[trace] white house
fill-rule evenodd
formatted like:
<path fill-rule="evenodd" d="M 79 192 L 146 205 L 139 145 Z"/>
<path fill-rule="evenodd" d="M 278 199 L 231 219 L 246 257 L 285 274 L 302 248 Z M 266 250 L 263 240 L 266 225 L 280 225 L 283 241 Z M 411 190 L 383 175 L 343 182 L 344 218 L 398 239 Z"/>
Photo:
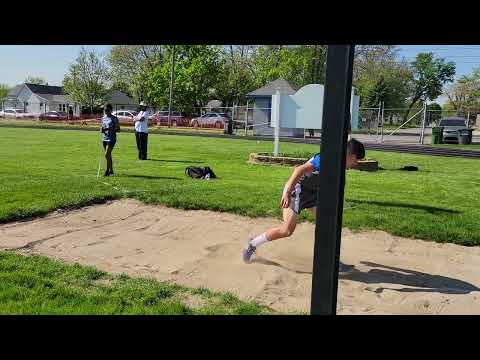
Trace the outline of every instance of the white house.
<path fill-rule="evenodd" d="M 39 114 L 51 111 L 55 111 L 68 112 L 71 106 L 75 116 L 80 115 L 80 105 L 70 99 L 67 94 L 64 93 L 63 87 L 57 86 L 31 84 L 29 83 L 25 83 L 16 86 L 10 90 L 3 104 L 4 108 L 12 108 L 21 109 L 26 112 Z"/>
<path fill-rule="evenodd" d="M 64 88 L 60 86 L 41 85 L 26 83 L 15 86 L 10 90 L 6 98 L 3 103 L 3 108 L 12 108 L 24 110 L 24 112 L 39 114 L 51 111 L 68 112 L 71 106 L 74 116 L 79 116 L 81 112 L 81 105 L 70 99 L 68 95 L 64 92 Z M 110 100 L 115 110 L 125 109 L 126 110 L 135 110 L 138 106 L 131 97 L 119 91 L 113 91 L 110 96 Z"/>

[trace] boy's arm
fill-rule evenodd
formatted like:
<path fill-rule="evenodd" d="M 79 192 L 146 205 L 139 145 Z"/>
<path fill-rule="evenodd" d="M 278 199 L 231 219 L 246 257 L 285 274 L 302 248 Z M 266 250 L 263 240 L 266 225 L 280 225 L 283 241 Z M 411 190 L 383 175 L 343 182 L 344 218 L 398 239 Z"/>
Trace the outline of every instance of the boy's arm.
<path fill-rule="evenodd" d="M 299 166 L 294 169 L 292 174 L 286 184 L 285 187 L 284 192 L 286 189 L 287 193 L 289 193 L 293 190 L 295 186 L 303 175 L 313 172 L 313 165 L 309 162 L 307 162 Z"/>
<path fill-rule="evenodd" d="M 299 166 L 294 169 L 292 174 L 286 184 L 283 191 L 281 202 L 282 207 L 288 207 L 290 198 L 290 194 L 293 190 L 295 186 L 303 175 L 313 172 L 314 168 L 312 164 L 309 161 Z"/>

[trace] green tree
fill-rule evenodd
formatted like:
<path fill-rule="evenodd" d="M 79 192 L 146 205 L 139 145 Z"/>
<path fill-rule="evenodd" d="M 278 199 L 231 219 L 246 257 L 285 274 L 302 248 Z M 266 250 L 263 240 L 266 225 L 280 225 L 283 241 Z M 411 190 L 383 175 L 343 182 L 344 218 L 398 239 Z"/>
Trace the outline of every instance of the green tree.
<path fill-rule="evenodd" d="M 189 113 L 195 113 L 197 108 L 205 106 L 208 101 L 215 93 L 219 76 L 222 71 L 223 61 L 220 55 L 220 50 L 218 46 L 202 45 L 177 45 L 175 53 L 175 67 L 174 90 L 172 102 L 175 109 Z M 150 103 L 166 108 L 169 101 L 169 91 L 171 67 L 171 61 L 164 61 L 162 65 L 156 66 L 149 76 L 146 82 L 147 86 L 146 100 Z M 171 59 L 172 46 L 165 46 L 165 59 Z"/>
<path fill-rule="evenodd" d="M 455 74 L 455 65 L 452 61 L 447 63 L 443 58 L 435 58 L 433 53 L 419 53 L 416 58 L 411 64 L 411 68 L 413 72 L 413 79 L 411 83 L 409 100 L 408 101 L 408 108 L 404 116 L 404 121 L 407 119 L 411 109 L 418 101 L 434 100 L 443 93 L 443 88 L 445 84 L 453 81 Z"/>
<path fill-rule="evenodd" d="M 164 60 L 164 47 L 161 45 L 120 45 L 112 47 L 107 59 L 110 66 L 112 81 L 112 87 L 113 89 L 122 91 L 134 97 L 137 101 L 144 100 L 147 92 L 147 80 L 153 70 L 157 67 L 162 65 Z"/>
<path fill-rule="evenodd" d="M 442 116 L 442 108 L 439 104 L 434 102 L 435 103 L 428 104 L 427 107 L 427 124 L 433 122 L 437 123 L 438 121 Z"/>
<path fill-rule="evenodd" d="M 65 90 L 69 95 L 71 99 L 79 103 L 83 106 L 89 107 L 93 113 L 93 107 L 100 106 L 108 100 L 110 87 L 109 74 L 106 62 L 94 50 L 88 51 L 83 47 L 75 62 L 70 65 L 68 73 L 64 76 L 63 85 Z"/>
<path fill-rule="evenodd" d="M 9 89 L 8 85 L 4 84 L 0 84 L 0 100 L 1 100 L 5 99 L 8 95 Z"/>
<path fill-rule="evenodd" d="M 39 85 L 48 85 L 48 82 L 44 79 L 40 77 L 29 76 L 25 79 L 24 83 L 27 83 Z"/>

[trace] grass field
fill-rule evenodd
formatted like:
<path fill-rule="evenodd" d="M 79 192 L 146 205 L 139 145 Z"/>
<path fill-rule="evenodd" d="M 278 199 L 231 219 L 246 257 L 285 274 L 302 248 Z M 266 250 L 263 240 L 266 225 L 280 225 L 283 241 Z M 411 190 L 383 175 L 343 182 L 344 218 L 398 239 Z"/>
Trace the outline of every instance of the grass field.
<path fill-rule="evenodd" d="M 115 176 L 97 181 L 96 176 L 100 150 L 99 133 L 85 131 L 19 129 L 1 127 L 2 147 L 0 154 L 0 174 L 2 178 L 0 198 L 0 222 L 48 213 L 56 208 L 69 208 L 124 196 L 133 197 L 148 203 L 158 203 L 186 209 L 206 209 L 231 212 L 251 216 L 280 216 L 281 211 L 278 205 L 281 190 L 292 170 L 287 167 L 247 164 L 249 152 L 271 152 L 273 144 L 268 142 L 160 135 L 150 135 L 149 140 L 149 161 L 142 162 L 137 160 L 134 134 L 121 133 L 113 154 Z M 377 159 L 383 170 L 374 173 L 351 171 L 347 174 L 346 199 L 355 208 L 344 211 L 344 225 L 352 229 L 381 229 L 396 235 L 467 245 L 480 245 L 480 163 L 475 159 L 448 158 L 368 151 L 367 157 Z M 211 166 L 220 178 L 212 181 L 199 181 L 185 177 L 184 170 L 187 165 Z M 281 152 L 294 154 L 319 152 L 315 145 L 281 143 Z M 405 172 L 396 170 L 405 165 L 419 166 L 419 172 Z M 103 181 L 116 186 L 120 190 L 104 185 Z"/>
<path fill-rule="evenodd" d="M 248 164 L 248 155 L 252 152 L 270 152 L 273 146 L 271 142 L 160 135 L 149 136 L 149 161 L 138 161 L 133 133 L 121 133 L 113 154 L 115 177 L 96 179 L 100 149 L 99 134 L 91 131 L 46 130 L 0 127 L 2 146 L 0 153 L 0 222 L 40 215 L 59 208 L 71 208 L 115 198 L 132 197 L 148 202 L 189 209 L 206 209 L 231 212 L 251 216 L 281 216 L 278 204 L 280 192 L 291 171 L 288 167 Z M 352 171 L 347 174 L 346 199 L 354 208 L 344 211 L 344 225 L 352 229 L 381 229 L 397 235 L 468 245 L 480 245 L 480 164 L 478 160 L 436 157 L 367 151 L 367 157 L 377 159 L 383 170 L 373 173 Z M 38 256 L 24 256 L 5 251 L 0 254 L 0 314 L 260 314 L 273 312 L 254 303 L 241 301 L 229 293 L 213 293 L 206 289 L 192 289 L 148 279 L 131 278 L 125 275 L 114 276 L 89 267 L 65 264 Z M 193 180 L 183 174 L 187 165 L 211 166 L 220 178 L 210 181 Z M 305 157 L 318 151 L 318 146 L 281 143 L 281 152 Z M 405 165 L 417 165 L 421 171 L 407 172 L 396 170 Z"/>
<path fill-rule="evenodd" d="M 274 313 L 269 309 L 251 302 L 241 301 L 230 293 L 214 293 L 205 288 L 192 289 L 168 283 L 164 283 L 149 279 L 132 278 L 125 275 L 113 276 L 90 267 L 76 265 L 69 265 L 40 256 L 22 256 L 4 251 L 0 253 L 0 314 L 20 315 L 24 314 L 75 315 L 79 314 L 102 315 L 120 314 L 127 315 L 157 315 L 161 314 L 178 315 L 225 315 L 234 314 L 249 315 Z"/>

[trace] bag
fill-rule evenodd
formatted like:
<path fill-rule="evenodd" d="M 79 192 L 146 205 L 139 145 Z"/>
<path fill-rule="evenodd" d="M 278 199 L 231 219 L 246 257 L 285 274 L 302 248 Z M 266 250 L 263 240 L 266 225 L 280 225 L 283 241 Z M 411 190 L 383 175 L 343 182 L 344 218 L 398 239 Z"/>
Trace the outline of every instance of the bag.
<path fill-rule="evenodd" d="M 216 178 L 216 176 L 212 169 L 208 166 L 203 168 L 191 166 L 190 166 L 185 169 L 185 174 L 193 178 L 202 179 Z"/>

